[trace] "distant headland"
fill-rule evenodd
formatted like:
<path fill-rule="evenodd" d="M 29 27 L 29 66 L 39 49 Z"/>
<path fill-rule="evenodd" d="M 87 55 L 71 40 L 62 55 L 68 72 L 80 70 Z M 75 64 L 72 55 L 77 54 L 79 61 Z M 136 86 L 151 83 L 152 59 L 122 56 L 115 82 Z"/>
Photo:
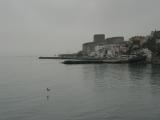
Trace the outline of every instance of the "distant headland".
<path fill-rule="evenodd" d="M 82 50 L 81 50 L 78 52 L 71 54 L 60 54 L 56 57 L 38 57 L 41 59 L 70 59 L 83 60 L 84 63 L 84 60 L 92 60 L 90 63 L 93 63 L 93 59 L 99 62 L 101 60 L 108 62 L 116 61 L 117 62 L 122 62 L 128 60 L 127 62 L 129 61 L 130 57 L 138 56 L 137 59 L 140 56 L 145 56 L 145 60 L 142 62 L 145 63 L 160 64 L 160 31 L 154 30 L 156 31 L 152 31 L 150 35 L 144 36 L 134 36 L 128 39 L 129 40 L 124 40 L 124 37 L 122 36 L 113 37 L 109 38 L 105 38 L 105 34 L 95 34 L 93 38 L 93 41 L 91 42 L 84 43 L 82 46 Z"/>

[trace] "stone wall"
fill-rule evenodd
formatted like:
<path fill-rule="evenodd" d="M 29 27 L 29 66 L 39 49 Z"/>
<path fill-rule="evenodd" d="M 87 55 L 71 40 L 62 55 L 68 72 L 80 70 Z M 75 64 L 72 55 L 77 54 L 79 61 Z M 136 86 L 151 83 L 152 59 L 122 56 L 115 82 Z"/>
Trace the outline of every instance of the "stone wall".
<path fill-rule="evenodd" d="M 86 55 L 90 56 L 88 55 L 95 53 L 96 49 L 96 46 L 100 46 L 114 44 L 120 44 L 124 43 L 124 37 L 117 37 L 107 38 L 105 41 L 104 36 L 103 34 L 101 35 L 96 35 L 95 34 L 93 42 L 85 43 L 83 44 L 83 48 L 82 49 L 84 50 L 82 50 L 85 55 L 88 56 Z M 97 37 L 96 39 L 95 37 L 95 35 Z"/>
<path fill-rule="evenodd" d="M 107 38 L 106 41 L 110 44 L 120 44 L 124 42 L 124 37 L 110 37 L 112 38 Z"/>
<path fill-rule="evenodd" d="M 105 35 L 103 34 L 97 34 L 95 35 L 94 36 L 94 42 L 100 42 L 105 40 Z"/>

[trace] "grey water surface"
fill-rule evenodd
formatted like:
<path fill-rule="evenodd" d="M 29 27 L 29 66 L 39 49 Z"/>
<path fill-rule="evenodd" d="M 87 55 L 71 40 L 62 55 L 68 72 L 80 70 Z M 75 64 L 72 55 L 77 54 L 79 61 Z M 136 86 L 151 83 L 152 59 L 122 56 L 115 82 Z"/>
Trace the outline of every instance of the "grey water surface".
<path fill-rule="evenodd" d="M 154 65 L 146 65 L 110 64 L 101 64 L 79 65 L 65 65 L 60 63 L 63 61 L 57 60 L 40 60 L 35 57 L 0 57 L 0 120 L 160 120 L 160 66 Z M 45 88 L 50 88 L 52 91 L 47 92 Z"/>

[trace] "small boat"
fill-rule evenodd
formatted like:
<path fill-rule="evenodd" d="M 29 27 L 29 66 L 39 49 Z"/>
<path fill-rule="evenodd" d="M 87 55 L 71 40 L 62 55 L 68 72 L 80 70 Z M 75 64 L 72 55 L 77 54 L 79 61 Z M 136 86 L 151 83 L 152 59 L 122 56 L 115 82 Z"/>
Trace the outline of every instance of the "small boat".
<path fill-rule="evenodd" d="M 131 57 L 128 59 L 129 64 L 130 63 L 134 63 L 145 62 L 147 58 L 147 56 L 145 55 L 135 55 Z"/>

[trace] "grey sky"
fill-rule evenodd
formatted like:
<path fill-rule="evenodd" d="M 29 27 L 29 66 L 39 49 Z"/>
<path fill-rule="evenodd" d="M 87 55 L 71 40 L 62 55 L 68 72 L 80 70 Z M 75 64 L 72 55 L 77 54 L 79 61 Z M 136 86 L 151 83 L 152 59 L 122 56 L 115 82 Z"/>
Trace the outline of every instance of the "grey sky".
<path fill-rule="evenodd" d="M 160 29 L 160 13 L 159 15 L 160 7 L 160 0 L 0 0 L 0 55 L 43 55 L 47 54 L 51 55 L 53 54 L 66 52 L 69 53 L 80 50 L 82 43 L 92 41 L 93 34 L 98 33 L 102 33 L 106 34 L 106 37 L 119 36 L 123 36 L 127 39 L 129 37 L 136 35 L 145 35 L 149 34 L 151 30 Z"/>

